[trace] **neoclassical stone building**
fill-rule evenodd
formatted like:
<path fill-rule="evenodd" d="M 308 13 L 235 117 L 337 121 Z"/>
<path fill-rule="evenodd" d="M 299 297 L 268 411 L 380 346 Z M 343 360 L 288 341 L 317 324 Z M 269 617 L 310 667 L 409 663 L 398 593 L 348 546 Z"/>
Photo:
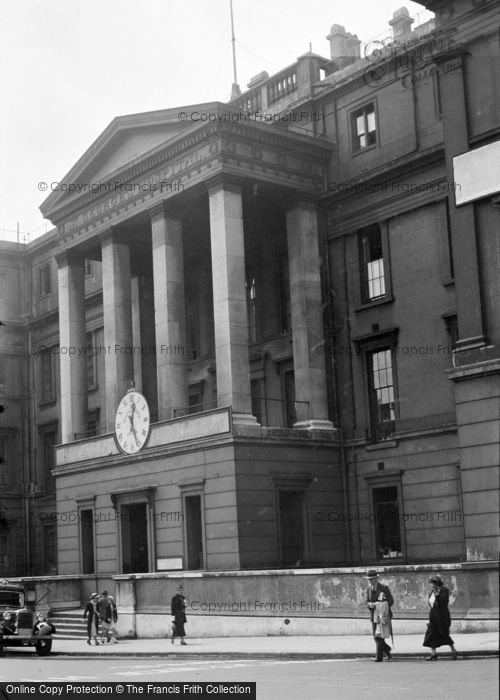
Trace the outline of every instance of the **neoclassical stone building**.
<path fill-rule="evenodd" d="M 277 75 L 260 74 L 230 104 L 208 103 L 116 118 L 53 190 L 40 209 L 56 228 L 27 246 L 1 243 L 3 403 L 0 432 L 4 453 L 0 574 L 88 574 L 107 581 L 112 575 L 179 570 L 256 569 L 485 561 L 497 558 L 500 376 L 499 198 L 500 68 L 497 2 L 424 3 L 437 13 L 435 22 L 414 29 L 407 12 L 398 9 L 390 23 L 397 43 L 377 46 L 361 58 L 359 39 L 337 24 L 329 31 L 330 59 L 309 53 Z"/>

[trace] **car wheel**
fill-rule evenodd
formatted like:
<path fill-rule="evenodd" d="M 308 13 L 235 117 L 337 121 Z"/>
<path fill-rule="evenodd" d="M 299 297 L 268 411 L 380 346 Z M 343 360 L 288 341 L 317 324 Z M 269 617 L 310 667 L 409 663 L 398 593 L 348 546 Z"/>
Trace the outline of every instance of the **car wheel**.
<path fill-rule="evenodd" d="M 36 643 L 36 653 L 40 656 L 45 656 L 50 654 L 52 645 L 52 640 L 42 640 Z"/>

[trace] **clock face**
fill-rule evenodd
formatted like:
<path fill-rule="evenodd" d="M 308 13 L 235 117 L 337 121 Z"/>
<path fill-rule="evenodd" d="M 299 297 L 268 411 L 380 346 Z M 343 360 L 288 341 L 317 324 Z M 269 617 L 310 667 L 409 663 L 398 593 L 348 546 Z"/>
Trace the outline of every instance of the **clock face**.
<path fill-rule="evenodd" d="M 127 454 L 133 454 L 139 452 L 144 446 L 148 439 L 150 426 L 150 416 L 148 404 L 144 396 L 140 393 L 136 391 L 129 391 L 122 399 L 117 409 L 115 421 L 115 435 L 117 443 L 121 451 Z"/>

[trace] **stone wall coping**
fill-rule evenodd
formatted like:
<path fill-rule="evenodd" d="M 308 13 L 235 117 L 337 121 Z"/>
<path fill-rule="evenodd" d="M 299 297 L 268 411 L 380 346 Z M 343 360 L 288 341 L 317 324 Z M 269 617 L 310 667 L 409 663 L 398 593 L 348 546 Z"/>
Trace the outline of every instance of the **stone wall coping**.
<path fill-rule="evenodd" d="M 8 577 L 9 582 L 44 582 L 49 583 L 49 582 L 83 580 L 95 580 L 99 578 L 105 578 L 105 576 L 100 574 L 67 574 L 63 575 L 54 575 L 32 576 Z"/>
<path fill-rule="evenodd" d="M 417 573 L 455 571 L 465 571 L 487 569 L 498 569 L 500 564 L 499 560 L 485 560 L 448 563 L 403 564 L 388 566 L 340 567 L 305 569 L 279 569 L 245 570 L 203 571 L 181 571 L 126 574 L 76 574 L 10 577 L 9 582 L 33 582 L 46 583 L 62 581 L 82 581 L 87 580 L 94 581 L 105 578 L 117 581 L 167 579 L 204 579 L 208 578 L 261 577 L 337 575 L 351 575 L 362 577 L 366 575 L 367 568 L 375 569 L 380 577 L 389 576 L 395 574 L 412 572 Z"/>
<path fill-rule="evenodd" d="M 283 576 L 351 575 L 361 577 L 366 575 L 367 567 L 337 567 L 333 568 L 299 569 L 278 570 L 274 569 L 266 570 L 193 571 L 162 572 L 142 574 L 133 574 L 113 575 L 112 579 L 116 581 L 162 579 L 192 579 L 215 578 Z M 369 567 L 377 570 L 380 577 L 389 576 L 393 574 L 412 572 L 416 573 L 454 571 L 462 571 L 486 569 L 498 569 L 500 561 L 495 560 L 487 561 L 447 563 L 443 563 L 385 566 L 375 566 Z"/>
<path fill-rule="evenodd" d="M 500 373 L 500 358 L 494 358 L 471 364 L 461 365 L 444 371 L 452 381 L 456 381 L 465 380 L 471 377 L 484 376 Z"/>

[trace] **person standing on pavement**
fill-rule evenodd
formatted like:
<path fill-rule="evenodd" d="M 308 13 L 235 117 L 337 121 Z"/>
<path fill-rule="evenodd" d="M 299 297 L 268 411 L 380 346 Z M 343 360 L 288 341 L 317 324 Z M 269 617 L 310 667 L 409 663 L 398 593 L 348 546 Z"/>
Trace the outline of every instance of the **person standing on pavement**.
<path fill-rule="evenodd" d="M 369 583 L 366 593 L 366 599 L 368 607 L 370 611 L 370 618 L 372 625 L 372 630 L 375 641 L 377 645 L 377 656 L 373 661 L 379 661 L 378 657 L 379 653 L 379 646 L 381 647 L 382 655 L 387 657 L 387 661 L 391 659 L 391 647 L 386 643 L 384 638 L 382 638 L 382 643 L 377 643 L 376 632 L 376 624 L 374 620 L 375 611 L 377 602 L 381 593 L 383 593 L 389 609 L 389 625 L 391 625 L 392 613 L 392 606 L 394 601 L 389 587 L 379 582 L 378 577 L 378 573 L 374 570 L 368 570 L 366 578 Z"/>
<path fill-rule="evenodd" d="M 383 661 L 384 646 L 386 645 L 385 640 L 391 637 L 391 631 L 390 608 L 384 592 L 381 592 L 375 605 L 373 621 L 375 625 L 375 639 L 377 647 L 377 655 L 375 661 L 379 662 Z M 390 660 L 390 651 L 388 655 L 388 660 Z"/>
<path fill-rule="evenodd" d="M 91 645 L 91 638 L 93 638 L 95 645 L 99 645 L 99 642 L 97 638 L 99 622 L 99 616 L 97 608 L 98 600 L 98 592 L 92 594 L 86 606 L 83 616 L 84 620 L 87 620 L 87 644 Z"/>
<path fill-rule="evenodd" d="M 100 617 L 102 631 L 101 634 L 101 639 L 102 643 L 109 642 L 117 643 L 115 627 L 114 626 L 118 619 L 118 616 L 115 602 L 113 597 L 109 595 L 107 590 L 103 590 L 98 605 L 99 619 Z"/>
<path fill-rule="evenodd" d="M 176 587 L 177 594 L 172 597 L 171 602 L 172 629 L 171 641 L 173 645 L 175 637 L 180 637 L 180 641 L 181 645 L 186 645 L 185 638 L 184 640 L 185 634 L 184 626 L 187 621 L 185 612 L 186 606 L 186 599 L 183 593 L 183 586 L 181 585 Z"/>
<path fill-rule="evenodd" d="M 437 655 L 436 648 L 442 646 L 446 645 L 450 646 L 453 660 L 457 660 L 457 654 L 453 640 L 449 635 L 451 620 L 449 609 L 449 589 L 445 587 L 441 578 L 437 575 L 429 578 L 432 588 L 428 598 L 429 612 L 429 621 L 423 644 L 423 646 L 431 648 L 431 653 L 426 660 L 431 661 L 437 660 Z"/>

